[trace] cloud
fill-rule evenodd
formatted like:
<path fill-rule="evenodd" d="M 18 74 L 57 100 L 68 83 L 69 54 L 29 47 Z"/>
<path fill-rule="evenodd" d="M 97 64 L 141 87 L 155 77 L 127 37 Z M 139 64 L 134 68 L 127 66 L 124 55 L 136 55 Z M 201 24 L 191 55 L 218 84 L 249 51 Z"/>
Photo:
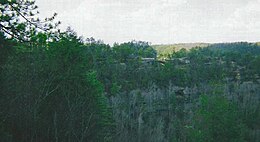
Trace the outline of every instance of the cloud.
<path fill-rule="evenodd" d="M 240 37 L 244 37 L 245 40 L 250 40 L 250 37 L 252 41 L 260 40 L 258 38 L 259 36 L 260 38 L 260 8 L 259 10 L 260 4 L 260 0 L 254 0 L 256 1 L 251 1 L 246 4 L 245 6 L 238 9 L 226 20 L 226 24 L 229 29 L 231 33 Z"/>
<path fill-rule="evenodd" d="M 63 29 L 67 26 L 71 26 L 81 35 L 88 37 L 92 36 L 103 40 L 108 43 L 129 41 L 133 39 L 149 41 L 153 43 L 193 42 L 212 42 L 229 41 L 248 40 L 252 41 L 257 39 L 260 35 L 259 27 L 260 25 L 260 14 L 259 10 L 260 4 L 260 0 L 216 0 L 212 1 L 206 0 L 127 0 L 79 0 L 73 1 L 65 0 L 60 6 L 56 6 L 56 9 L 59 14 L 59 18 L 63 23 Z M 50 11 L 53 6 L 47 6 L 45 5 L 46 11 Z M 54 2 L 50 0 L 45 0 L 45 3 L 54 4 Z M 58 0 L 57 4 L 62 0 Z"/>

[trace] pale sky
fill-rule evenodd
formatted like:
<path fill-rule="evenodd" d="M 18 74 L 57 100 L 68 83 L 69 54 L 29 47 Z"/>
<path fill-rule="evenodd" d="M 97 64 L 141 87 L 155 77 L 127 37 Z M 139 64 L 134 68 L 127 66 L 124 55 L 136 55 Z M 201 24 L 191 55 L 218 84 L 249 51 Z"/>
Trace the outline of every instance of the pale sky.
<path fill-rule="evenodd" d="M 71 26 L 79 35 L 83 35 L 85 38 L 89 37 L 93 37 L 96 39 L 100 39 L 107 43 L 111 44 L 115 42 L 121 43 L 133 40 L 139 40 L 151 42 L 153 44 L 187 43 L 190 42 L 224 42 L 247 41 L 249 42 L 260 41 L 260 0 L 36 0 L 40 12 L 42 17 L 50 16 L 55 12 L 59 13 L 57 19 L 62 22 L 61 28 L 64 29 L 68 26 Z"/>

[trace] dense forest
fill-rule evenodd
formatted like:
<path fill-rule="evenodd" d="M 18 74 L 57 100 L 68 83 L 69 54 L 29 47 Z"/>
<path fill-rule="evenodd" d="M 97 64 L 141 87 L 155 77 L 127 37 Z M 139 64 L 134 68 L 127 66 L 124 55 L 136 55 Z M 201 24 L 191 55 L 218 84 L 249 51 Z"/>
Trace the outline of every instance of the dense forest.
<path fill-rule="evenodd" d="M 169 53 L 159 53 L 148 42 L 140 41 L 131 41 L 111 46 L 93 38 L 86 38 L 80 37 L 70 28 L 63 32 L 56 27 L 61 23 L 54 20 L 57 14 L 43 20 L 37 18 L 37 7 L 33 1 L 0 0 L 0 55 L 0 142 L 7 142 L 132 142 L 260 142 L 260 46 L 254 43 L 241 42 L 233 43 L 210 44 L 206 46 L 176 50 Z"/>

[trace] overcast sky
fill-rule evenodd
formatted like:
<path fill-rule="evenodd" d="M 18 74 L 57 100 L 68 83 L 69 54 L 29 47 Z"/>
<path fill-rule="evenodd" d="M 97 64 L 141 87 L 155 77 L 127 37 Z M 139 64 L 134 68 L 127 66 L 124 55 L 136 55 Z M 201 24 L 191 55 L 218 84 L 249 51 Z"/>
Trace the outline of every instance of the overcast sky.
<path fill-rule="evenodd" d="M 154 44 L 159 44 L 197 42 L 223 42 L 246 41 L 260 41 L 260 0 L 35 0 L 42 17 L 51 16 L 52 13 L 57 12 L 59 16 L 56 18 L 62 22 L 61 29 L 70 26 L 80 35 L 87 37 L 92 37 L 103 40 L 106 43 L 123 42 L 133 40 L 133 39 L 138 40 L 148 41 Z"/>

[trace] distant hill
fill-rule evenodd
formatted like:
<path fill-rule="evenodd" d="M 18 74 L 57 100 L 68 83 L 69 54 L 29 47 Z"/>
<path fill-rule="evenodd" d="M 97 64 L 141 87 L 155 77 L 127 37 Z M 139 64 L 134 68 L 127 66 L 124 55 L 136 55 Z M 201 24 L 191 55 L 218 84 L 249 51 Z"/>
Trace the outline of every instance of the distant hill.
<path fill-rule="evenodd" d="M 190 50 L 191 48 L 198 47 L 206 47 L 210 46 L 215 47 L 221 46 L 222 47 L 227 47 L 225 46 L 229 47 L 231 47 L 229 46 L 233 44 L 233 45 L 243 43 L 248 43 L 246 42 L 232 42 L 230 43 L 185 43 L 171 44 L 167 44 L 163 45 L 165 44 L 157 45 L 152 45 L 152 49 L 153 48 L 157 51 L 158 55 L 163 54 L 169 54 L 173 52 L 174 51 L 180 51 L 178 50 L 183 49 Z M 256 45 L 260 46 L 260 42 L 254 42 L 251 44 L 258 44 Z"/>
<path fill-rule="evenodd" d="M 189 50 L 190 49 L 196 47 L 206 47 L 210 45 L 209 43 L 177 43 L 179 44 L 175 44 L 159 45 L 152 45 L 152 46 L 158 53 L 159 54 L 168 54 L 174 52 L 172 51 L 177 51 L 184 48 L 185 49 Z"/>

